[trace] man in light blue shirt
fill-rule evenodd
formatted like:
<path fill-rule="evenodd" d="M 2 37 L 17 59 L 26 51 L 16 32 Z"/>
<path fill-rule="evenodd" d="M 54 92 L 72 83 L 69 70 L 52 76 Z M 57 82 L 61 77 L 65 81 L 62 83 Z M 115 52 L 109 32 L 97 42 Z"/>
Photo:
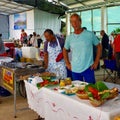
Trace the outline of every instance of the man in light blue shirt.
<path fill-rule="evenodd" d="M 93 34 L 95 33 L 85 30 L 84 31 L 81 27 L 81 19 L 78 14 L 73 14 L 70 18 L 70 20 L 71 24 L 74 29 L 74 33 L 73 33 L 66 38 L 66 40 L 63 53 L 67 68 L 70 70 L 72 70 L 72 74 L 73 80 L 79 80 L 83 81 L 83 80 L 89 83 L 95 83 L 94 70 L 95 69 L 97 68 L 99 61 L 101 53 L 101 47 L 99 41 L 95 35 Z M 95 61 L 93 63 L 93 46 L 94 44 L 97 48 L 97 53 Z M 68 54 L 69 50 L 71 50 L 72 54 L 72 58 L 71 62 L 69 61 Z"/>

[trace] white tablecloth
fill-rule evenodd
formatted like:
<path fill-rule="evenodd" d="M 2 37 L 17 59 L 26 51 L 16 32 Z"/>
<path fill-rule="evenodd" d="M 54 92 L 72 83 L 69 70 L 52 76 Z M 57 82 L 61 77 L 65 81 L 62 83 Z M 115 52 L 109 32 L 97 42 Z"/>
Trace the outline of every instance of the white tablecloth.
<path fill-rule="evenodd" d="M 10 62 L 14 59 L 13 58 L 9 57 L 0 57 L 0 64 L 1 66 L 1 62 Z"/>
<path fill-rule="evenodd" d="M 36 86 L 34 86 L 26 81 L 25 82 L 25 83 L 27 94 L 28 103 L 30 108 L 35 111 L 41 116 L 45 118 L 45 120 L 111 120 L 114 115 L 120 114 L 120 100 L 116 101 L 114 100 L 118 98 L 115 98 L 106 102 L 102 106 L 98 107 L 94 107 L 90 104 L 88 100 L 82 100 L 80 99 L 76 96 L 75 95 L 71 96 L 67 96 L 44 87 L 38 90 Z M 115 86 L 120 88 L 120 86 L 118 85 L 107 83 L 110 87 L 114 87 Z"/>
<path fill-rule="evenodd" d="M 22 52 L 22 56 L 26 58 L 32 58 L 30 59 L 35 58 L 36 58 L 36 54 L 38 54 L 38 50 L 39 52 L 38 48 L 32 47 L 23 47 L 21 48 Z"/>

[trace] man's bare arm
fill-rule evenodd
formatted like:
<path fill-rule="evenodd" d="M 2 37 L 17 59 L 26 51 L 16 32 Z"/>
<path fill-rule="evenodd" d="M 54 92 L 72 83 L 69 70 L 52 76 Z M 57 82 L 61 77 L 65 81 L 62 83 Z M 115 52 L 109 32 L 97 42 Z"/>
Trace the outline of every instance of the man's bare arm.
<path fill-rule="evenodd" d="M 71 64 L 69 60 L 69 56 L 68 55 L 69 51 L 64 48 L 63 49 L 63 54 L 66 65 L 66 66 L 70 71 L 71 69 Z"/>
<path fill-rule="evenodd" d="M 101 44 L 99 44 L 95 47 L 97 47 L 97 52 L 96 57 L 94 63 L 91 67 L 91 69 L 96 69 L 99 63 L 99 62 L 101 55 L 102 48 Z"/>

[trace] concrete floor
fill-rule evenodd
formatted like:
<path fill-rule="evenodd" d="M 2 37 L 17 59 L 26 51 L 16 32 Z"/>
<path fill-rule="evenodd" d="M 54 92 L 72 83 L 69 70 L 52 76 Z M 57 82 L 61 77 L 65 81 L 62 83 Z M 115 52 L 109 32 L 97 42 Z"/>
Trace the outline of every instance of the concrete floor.
<path fill-rule="evenodd" d="M 13 96 L 8 96 L 10 97 L 2 97 L 2 104 L 0 104 L 0 120 L 33 120 L 37 118 L 38 116 L 35 112 L 29 109 L 28 110 L 18 111 L 17 114 L 17 118 L 14 118 L 14 113 L 13 115 L 14 111 L 13 98 Z M 19 96 L 17 96 L 17 109 L 26 108 L 28 107 L 27 100 Z"/>
<path fill-rule="evenodd" d="M 17 118 L 14 118 L 14 114 L 12 113 L 14 113 L 13 109 L 14 111 L 13 107 L 14 109 L 13 102 L 13 96 L 8 96 L 10 97 L 3 97 L 2 100 L 2 104 L 0 104 L 0 120 L 33 120 L 37 118 L 38 116 L 35 112 L 29 109 L 30 110 L 19 111 L 17 114 Z M 28 107 L 27 100 L 23 98 L 19 95 L 17 97 L 17 109 L 22 108 L 26 108 Z M 99 80 L 103 80 L 103 69 L 100 70 L 96 71 L 95 72 L 96 80 L 99 81 Z M 119 78 L 116 82 L 119 84 L 120 84 L 120 80 Z M 108 78 L 107 82 L 111 82 L 110 78 L 109 80 Z"/>

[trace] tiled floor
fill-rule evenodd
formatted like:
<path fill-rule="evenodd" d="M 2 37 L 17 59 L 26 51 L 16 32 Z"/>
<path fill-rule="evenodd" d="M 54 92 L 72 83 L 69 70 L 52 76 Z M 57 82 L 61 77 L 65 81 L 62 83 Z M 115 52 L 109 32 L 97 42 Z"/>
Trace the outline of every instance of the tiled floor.
<path fill-rule="evenodd" d="M 2 102 L 3 101 L 1 105 L 0 103 L 0 120 L 33 120 L 37 118 L 38 116 L 34 111 L 30 110 L 19 111 L 17 114 L 17 118 L 14 118 L 13 111 L 14 113 L 13 108 L 14 108 L 13 103 L 13 96 L 9 96 L 11 97 L 6 97 L 2 98 Z M 17 98 L 17 109 L 21 108 L 25 108 L 29 105 L 27 105 L 27 100 L 23 98 L 18 95 Z M 98 81 L 101 80 L 102 82 L 103 78 L 103 69 L 99 69 L 101 70 L 95 71 L 96 80 Z M 119 84 L 120 84 L 120 80 L 119 78 L 116 82 Z M 109 82 L 113 82 L 109 79 L 105 81 Z"/>

